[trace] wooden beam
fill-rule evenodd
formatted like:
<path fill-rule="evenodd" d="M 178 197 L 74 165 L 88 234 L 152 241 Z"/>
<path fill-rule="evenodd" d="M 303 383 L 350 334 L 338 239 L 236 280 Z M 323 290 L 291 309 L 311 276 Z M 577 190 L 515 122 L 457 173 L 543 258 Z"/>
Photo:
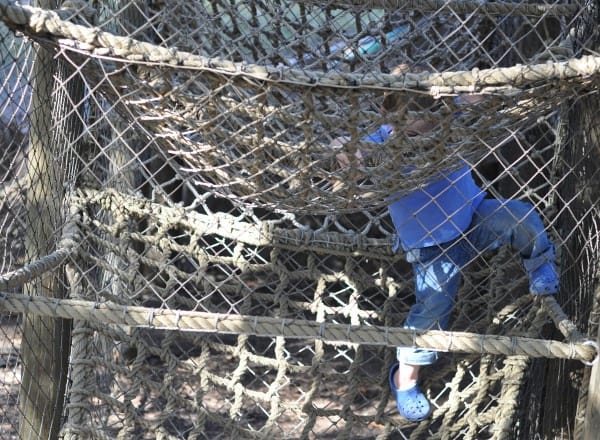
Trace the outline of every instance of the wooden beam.
<path fill-rule="evenodd" d="M 81 122 L 71 104 L 81 102 L 84 87 L 78 80 L 69 79 L 73 69 L 64 62 L 54 58 L 55 54 L 34 45 L 36 53 L 31 77 L 33 84 L 30 112 L 30 141 L 27 156 L 28 177 L 31 184 L 27 193 L 25 250 L 26 248 L 26 261 L 34 261 L 52 252 L 56 248 L 64 218 L 64 182 L 68 167 L 66 152 L 81 132 Z M 23 369 L 19 400 L 20 419 L 19 428 L 19 439 L 57 439 L 61 426 L 68 367 L 71 332 L 71 320 L 44 317 L 25 314 L 23 324 L 23 342 L 21 355 Z M 47 273 L 25 286 L 25 294 L 62 298 L 66 295 L 67 290 L 62 269 Z M 56 0 L 38 0 L 35 5 L 46 8 L 56 8 Z"/>

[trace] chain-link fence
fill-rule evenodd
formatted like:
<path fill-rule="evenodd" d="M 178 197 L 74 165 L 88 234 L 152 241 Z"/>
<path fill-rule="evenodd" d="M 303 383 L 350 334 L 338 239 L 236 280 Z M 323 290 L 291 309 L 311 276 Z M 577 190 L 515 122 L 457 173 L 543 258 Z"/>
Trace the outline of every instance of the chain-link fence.
<path fill-rule="evenodd" d="M 130 439 L 329 438 L 366 439 L 585 439 L 592 391 L 590 362 L 596 357 L 600 201 L 597 32 L 598 12 L 596 2 L 369 1 L 175 1 L 143 0 L 0 2 L 0 374 L 0 438 Z M 443 326 L 404 328 L 415 308 L 419 264 L 414 249 L 440 249 L 431 266 L 460 249 L 465 248 L 452 279 L 459 289 Z M 432 405 L 432 415 L 417 423 L 399 416 L 387 377 L 398 345 L 439 350 L 439 361 L 422 369 L 419 385 Z M 468 175 L 489 200 L 515 201 L 528 209 L 482 248 L 471 240 L 479 229 L 458 219 L 467 208 L 470 220 L 480 212 L 469 195 L 448 207 L 444 197 Z M 531 296 L 533 250 L 517 244 L 518 229 L 538 214 L 552 248 L 561 286 L 556 295 Z M 394 207 L 417 194 L 429 202 L 413 212 L 421 244 L 410 246 Z M 438 240 L 450 228 L 453 240 Z M 434 220 L 443 211 L 449 221 Z"/>

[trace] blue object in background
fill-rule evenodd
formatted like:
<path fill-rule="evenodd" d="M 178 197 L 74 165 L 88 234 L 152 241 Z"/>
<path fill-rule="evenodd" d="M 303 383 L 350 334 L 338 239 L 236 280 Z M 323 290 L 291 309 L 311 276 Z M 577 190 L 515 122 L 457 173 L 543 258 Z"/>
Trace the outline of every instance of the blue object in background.
<path fill-rule="evenodd" d="M 379 36 L 367 36 L 357 40 L 357 45 L 349 44 L 345 41 L 339 41 L 329 46 L 327 51 L 322 49 L 315 52 L 304 55 L 301 60 L 291 57 L 287 59 L 287 65 L 291 67 L 298 65 L 300 61 L 305 65 L 318 61 L 316 55 L 323 57 L 330 57 L 335 60 L 328 63 L 328 68 L 334 68 L 341 62 L 352 61 L 356 59 L 356 54 L 363 56 L 368 56 L 373 55 L 381 50 L 383 37 Z M 407 24 L 396 28 L 385 34 L 385 38 L 388 44 L 392 43 L 400 38 L 409 31 L 411 25 Z"/>
<path fill-rule="evenodd" d="M 382 38 L 380 37 L 367 36 L 362 38 L 358 41 L 358 48 L 346 47 L 344 51 L 343 59 L 347 61 L 355 60 L 356 54 L 363 55 L 372 55 L 381 50 L 382 42 Z M 410 26 L 407 24 L 390 31 L 384 35 L 388 43 L 391 43 L 398 39 L 408 32 Z"/>

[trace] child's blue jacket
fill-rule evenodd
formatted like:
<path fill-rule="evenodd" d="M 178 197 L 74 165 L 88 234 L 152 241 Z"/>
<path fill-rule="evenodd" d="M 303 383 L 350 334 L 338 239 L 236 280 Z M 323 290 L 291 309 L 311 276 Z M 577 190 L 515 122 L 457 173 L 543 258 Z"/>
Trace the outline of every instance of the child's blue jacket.
<path fill-rule="evenodd" d="M 397 240 L 394 251 L 401 245 L 404 251 L 431 246 L 448 242 L 458 237 L 468 228 L 471 223 L 474 212 L 484 198 L 486 194 L 476 183 L 472 175 L 470 166 L 466 165 L 455 171 L 441 171 L 438 178 L 434 179 L 424 187 L 390 203 L 388 209 L 397 233 Z M 382 143 L 391 137 L 392 127 L 388 125 L 382 125 L 377 131 L 364 138 L 367 142 Z"/>

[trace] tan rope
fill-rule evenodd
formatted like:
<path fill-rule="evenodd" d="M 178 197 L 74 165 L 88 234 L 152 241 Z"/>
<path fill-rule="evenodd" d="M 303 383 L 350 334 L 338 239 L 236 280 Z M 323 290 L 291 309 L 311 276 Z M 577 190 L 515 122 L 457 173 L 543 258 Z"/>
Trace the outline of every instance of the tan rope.
<path fill-rule="evenodd" d="M 72 247 L 62 247 L 38 260 L 28 264 L 21 268 L 1 275 L 0 278 L 0 289 L 6 290 L 18 287 L 39 276 L 60 266 L 65 259 L 71 255 L 73 251 Z"/>
<path fill-rule="evenodd" d="M 337 72 L 324 72 L 242 63 L 237 63 L 222 59 L 204 57 L 183 52 L 165 49 L 145 43 L 132 40 L 129 45 L 124 41 L 118 42 L 119 46 L 101 46 L 99 50 L 90 42 L 91 47 L 85 51 L 81 45 L 76 45 L 75 49 L 87 52 L 93 57 L 118 57 L 130 63 L 212 72 L 227 76 L 318 88 L 409 90 L 429 91 L 432 95 L 481 92 L 488 93 L 512 95 L 524 89 L 539 87 L 545 83 L 550 84 L 556 80 L 564 81 L 571 80 L 586 83 L 590 81 L 590 77 L 600 72 L 600 57 L 590 55 L 558 62 L 466 71 L 393 75 L 380 73 L 350 74 L 341 74 Z M 125 37 L 113 37 L 109 33 L 99 40 L 106 43 L 114 38 L 125 39 Z M 74 34 L 67 37 L 74 39 L 86 37 Z"/>
<path fill-rule="evenodd" d="M 585 340 L 585 338 L 574 323 L 566 315 L 556 300 L 555 296 L 543 296 L 541 299 L 543 306 L 548 314 L 552 319 L 556 327 L 564 336 L 568 341 L 579 342 Z"/>
<path fill-rule="evenodd" d="M 0 275 L 0 290 L 7 290 L 18 287 L 45 273 L 55 269 L 61 265 L 69 256 L 73 254 L 75 246 L 78 244 L 79 238 L 78 239 L 79 231 L 77 225 L 77 216 L 73 214 L 63 227 L 62 237 L 57 245 L 57 249 L 51 253 L 18 269 Z"/>
<path fill-rule="evenodd" d="M 75 40 L 77 49 L 99 57 L 117 57 L 129 62 L 151 65 L 170 66 L 179 68 L 213 72 L 229 76 L 252 78 L 260 80 L 305 85 L 313 88 L 318 86 L 338 88 L 367 89 L 429 90 L 433 93 L 477 92 L 492 87 L 511 86 L 509 92 L 514 92 L 514 87 L 526 88 L 540 85 L 540 82 L 564 81 L 570 79 L 585 82 L 590 76 L 600 73 L 600 57 L 592 55 L 560 62 L 526 65 L 517 65 L 513 67 L 451 72 L 393 75 L 385 74 L 341 74 L 337 72 L 321 72 L 234 62 L 218 58 L 212 58 L 166 48 L 124 37 L 116 36 L 98 29 L 74 24 L 64 20 L 56 12 L 14 4 L 6 0 L 0 0 L 0 18 L 9 24 L 16 25 L 24 32 L 28 31 L 32 36 L 49 34 Z"/>
<path fill-rule="evenodd" d="M 216 234 L 220 236 L 255 246 L 276 246 L 280 248 L 296 250 L 300 247 L 305 250 L 336 255 L 366 256 L 371 258 L 395 260 L 401 258 L 392 252 L 393 239 L 368 238 L 354 234 L 345 234 L 333 232 L 316 233 L 312 231 L 292 230 L 276 227 L 268 222 L 254 223 L 242 222 L 231 215 L 219 212 L 207 215 L 177 207 L 170 207 L 139 198 L 130 196 L 111 189 L 102 190 L 82 189 L 72 198 L 71 203 L 81 208 L 90 204 L 96 204 L 109 210 L 124 210 L 139 216 L 151 215 L 162 220 L 166 223 L 179 225 L 200 235 Z"/>
<path fill-rule="evenodd" d="M 47 316 L 95 321 L 106 323 L 164 329 L 240 335 L 240 334 L 273 337 L 280 336 L 291 339 L 318 339 L 337 342 L 391 346 L 412 346 L 452 352 L 521 355 L 532 357 L 576 359 L 589 362 L 598 355 L 593 347 L 584 343 L 563 343 L 558 341 L 512 336 L 480 335 L 466 332 L 420 331 L 389 327 L 348 325 L 300 320 L 173 310 L 165 310 L 136 306 L 125 306 L 109 303 L 98 304 L 90 301 L 57 299 L 5 293 L 0 300 L 0 309 L 18 313 L 30 313 Z"/>

